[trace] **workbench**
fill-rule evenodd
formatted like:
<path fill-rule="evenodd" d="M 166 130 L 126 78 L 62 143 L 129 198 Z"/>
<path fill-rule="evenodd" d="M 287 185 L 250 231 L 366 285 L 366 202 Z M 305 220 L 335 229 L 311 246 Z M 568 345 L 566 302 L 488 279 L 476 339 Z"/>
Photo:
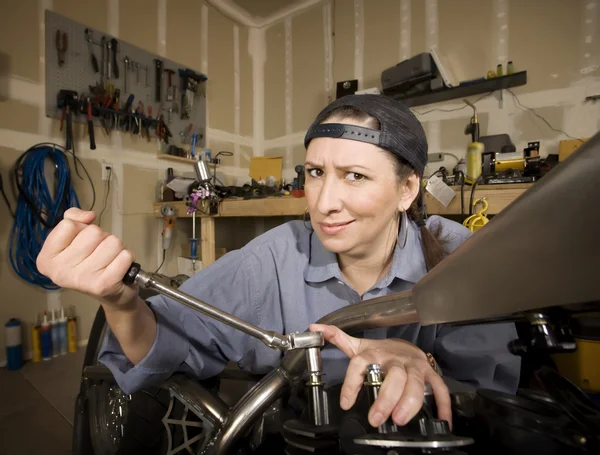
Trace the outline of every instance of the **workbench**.
<path fill-rule="evenodd" d="M 219 205 L 219 212 L 216 216 L 200 213 L 196 215 L 200 223 L 200 241 L 203 266 L 205 267 L 215 262 L 215 219 L 222 217 L 256 217 L 295 216 L 302 217 L 307 206 L 305 198 L 297 198 L 289 196 L 280 196 L 245 200 L 241 198 L 224 199 Z M 489 205 L 487 215 L 494 215 L 499 213 L 529 188 L 533 184 L 505 184 L 503 185 L 478 185 L 475 191 L 474 200 L 485 197 Z M 461 204 L 460 187 L 451 187 L 457 194 L 446 208 L 426 191 L 426 198 L 427 214 L 432 215 L 461 215 Z M 165 203 L 176 209 L 177 218 L 191 218 L 192 214 L 187 214 L 188 208 L 183 200 L 173 202 L 158 202 L 153 205 L 155 217 L 162 217 L 160 209 Z M 464 186 L 464 212 L 468 215 L 471 186 Z"/>

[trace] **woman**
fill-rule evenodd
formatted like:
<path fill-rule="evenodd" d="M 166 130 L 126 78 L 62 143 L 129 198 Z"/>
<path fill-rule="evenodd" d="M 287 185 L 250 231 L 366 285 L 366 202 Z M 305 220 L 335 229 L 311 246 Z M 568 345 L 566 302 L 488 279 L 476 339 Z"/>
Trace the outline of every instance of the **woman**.
<path fill-rule="evenodd" d="M 306 134 L 306 196 L 311 223 L 294 220 L 257 237 L 240 250 L 234 250 L 184 283 L 179 289 L 262 328 L 287 333 L 305 330 L 311 323 L 340 308 L 365 299 L 410 289 L 421 277 L 467 238 L 470 232 L 458 224 L 439 217 L 423 218 L 421 180 L 427 160 L 427 143 L 421 124 L 404 104 L 379 95 L 346 96 L 325 107 Z M 279 363 L 281 353 L 268 349 L 261 342 L 159 295 L 150 299 L 149 306 L 138 297 L 136 289 L 125 286 L 121 280 L 134 258 L 119 239 L 93 225 L 95 214 L 72 208 L 47 239 L 37 262 L 39 270 L 59 285 L 98 297 L 105 311 L 110 330 L 99 359 L 111 369 L 119 385 L 126 393 L 163 380 L 176 371 L 184 371 L 202 378 L 218 375 L 229 360 L 254 373 L 265 373 Z M 351 337 L 332 326 L 312 325 L 311 330 L 323 330 L 326 339 L 340 349 L 323 349 L 324 374 L 329 386 L 345 379 L 340 398 L 341 407 L 348 410 L 355 402 L 367 363 L 380 363 L 387 374 L 378 399 L 369 411 L 369 422 L 376 427 L 390 416 L 399 426 L 408 422 L 421 407 L 425 381 L 431 383 L 442 419 L 451 420 L 449 392 L 426 354 L 434 355 L 445 375 L 479 386 L 514 392 L 518 384 L 519 359 L 510 355 L 506 344 L 517 336 L 513 325 L 477 326 L 454 328 L 413 325 L 366 331 L 362 339 Z"/>

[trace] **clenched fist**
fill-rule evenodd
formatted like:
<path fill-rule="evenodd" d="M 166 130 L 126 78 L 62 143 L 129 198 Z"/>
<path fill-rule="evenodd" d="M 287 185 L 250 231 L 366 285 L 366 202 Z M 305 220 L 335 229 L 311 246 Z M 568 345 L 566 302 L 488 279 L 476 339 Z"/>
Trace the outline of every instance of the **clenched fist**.
<path fill-rule="evenodd" d="M 79 291 L 97 298 L 107 307 L 117 309 L 126 309 L 135 303 L 138 290 L 124 284 L 122 280 L 134 260 L 134 254 L 127 250 L 119 238 L 104 231 L 97 225 L 92 224 L 96 217 L 96 213 L 75 208 L 65 211 L 64 218 L 49 234 L 37 259 L 37 267 L 40 272 L 48 277 L 59 286 Z"/>

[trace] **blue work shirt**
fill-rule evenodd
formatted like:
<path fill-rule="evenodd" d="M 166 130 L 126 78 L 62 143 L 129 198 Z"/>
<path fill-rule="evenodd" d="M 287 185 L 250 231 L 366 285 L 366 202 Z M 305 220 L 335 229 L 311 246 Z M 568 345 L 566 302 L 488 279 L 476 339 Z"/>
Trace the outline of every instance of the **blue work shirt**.
<path fill-rule="evenodd" d="M 230 252 L 185 282 L 179 289 L 261 328 L 285 334 L 307 330 L 310 324 L 339 309 L 361 301 L 361 296 L 344 281 L 335 254 L 325 249 L 315 232 L 307 228 L 302 221 L 292 221 L 277 227 L 254 239 L 241 249 Z M 122 390 L 127 393 L 161 382 L 178 370 L 202 379 L 220 374 L 227 362 L 235 362 L 244 370 L 263 375 L 279 364 L 282 354 L 267 347 L 260 341 L 163 296 L 154 296 L 148 300 L 158 322 L 156 339 L 147 356 L 135 366 L 127 359 L 113 334 L 108 330 L 98 359 L 109 367 Z M 520 359 L 508 351 L 507 344 L 518 336 L 513 323 L 506 324 L 453 327 L 413 324 L 365 331 L 362 336 L 375 339 L 401 338 L 434 355 L 445 376 L 480 387 L 515 393 L 519 381 Z M 427 273 L 418 226 L 409 221 L 405 247 L 396 246 L 389 273 L 362 296 L 367 299 L 408 290 Z M 470 231 L 458 223 L 433 215 L 427 221 L 428 229 L 440 228 L 440 236 L 447 250 L 453 251 L 470 236 Z M 327 385 L 343 382 L 349 359 L 333 345 L 323 350 L 323 366 Z M 457 282 L 457 286 L 467 286 L 469 276 L 465 276 L 465 283 Z"/>

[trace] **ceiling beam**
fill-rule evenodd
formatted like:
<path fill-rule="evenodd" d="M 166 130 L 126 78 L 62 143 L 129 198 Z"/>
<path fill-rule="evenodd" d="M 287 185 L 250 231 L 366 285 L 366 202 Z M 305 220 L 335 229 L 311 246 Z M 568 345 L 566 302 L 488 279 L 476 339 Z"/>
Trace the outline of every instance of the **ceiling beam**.
<path fill-rule="evenodd" d="M 325 0 L 308 0 L 298 1 L 284 7 L 265 18 L 252 16 L 247 10 L 231 0 L 206 0 L 208 4 L 214 7 L 231 20 L 245 26 L 253 28 L 263 28 L 268 27 L 275 23 L 284 19 L 289 16 L 294 15 L 307 9 L 323 2 Z"/>

